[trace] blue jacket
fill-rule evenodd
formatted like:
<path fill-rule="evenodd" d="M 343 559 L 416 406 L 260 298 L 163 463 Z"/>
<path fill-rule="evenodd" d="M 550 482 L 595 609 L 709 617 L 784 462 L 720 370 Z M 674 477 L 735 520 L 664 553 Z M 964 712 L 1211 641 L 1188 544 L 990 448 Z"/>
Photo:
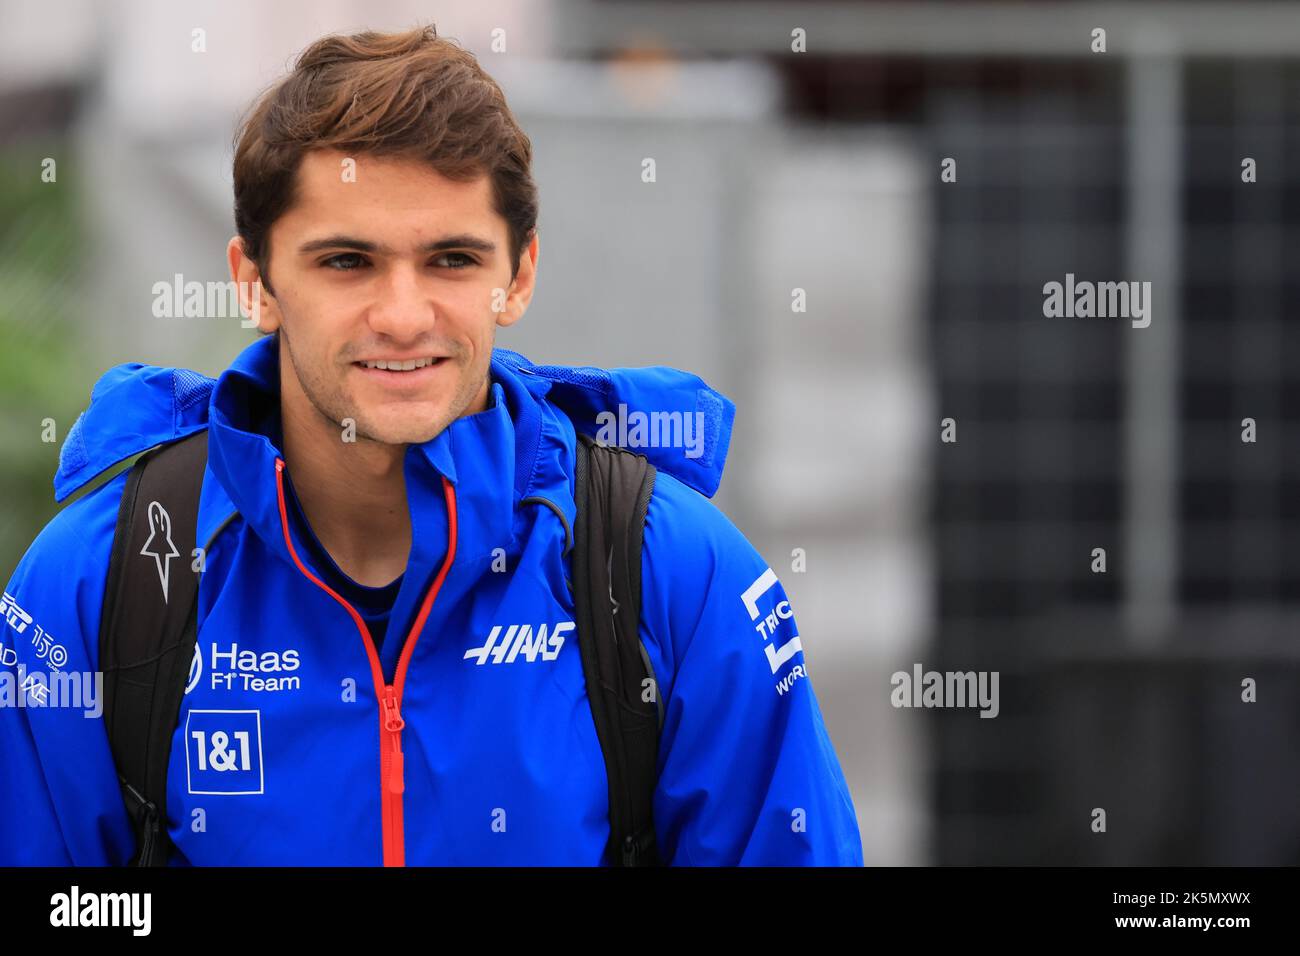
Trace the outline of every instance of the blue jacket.
<path fill-rule="evenodd" d="M 513 351 L 493 351 L 489 406 L 406 451 L 405 474 L 414 539 L 379 654 L 357 612 L 322 585 L 339 572 L 296 510 L 284 506 L 289 475 L 279 451 L 277 337 L 263 337 L 246 348 L 216 381 L 188 370 L 126 364 L 104 373 L 64 444 L 54 487 L 60 502 L 110 467 L 149 447 L 208 428 L 209 460 L 202 487 L 198 540 L 206 545 L 199 593 L 197 649 L 170 754 L 166 818 L 176 865 L 598 865 L 609 836 L 606 774 L 586 694 L 563 551 L 574 517 L 575 429 L 596 435 L 603 411 L 702 412 L 703 449 L 638 446 L 659 470 L 644 532 L 641 636 L 665 704 L 654 812 L 661 857 L 672 865 L 862 865 L 862 852 L 853 803 L 814 695 L 785 592 L 766 562 L 709 498 L 719 487 L 735 406 L 693 375 L 664 367 L 608 370 L 534 365 Z M 25 554 L 4 591 L 0 643 L 0 864 L 121 865 L 134 846 L 101 718 L 88 697 L 76 708 L 34 700 L 31 675 L 95 671 L 99 618 L 124 472 L 85 494 L 51 520 Z M 190 572 L 190 559 L 181 554 L 169 573 Z"/>

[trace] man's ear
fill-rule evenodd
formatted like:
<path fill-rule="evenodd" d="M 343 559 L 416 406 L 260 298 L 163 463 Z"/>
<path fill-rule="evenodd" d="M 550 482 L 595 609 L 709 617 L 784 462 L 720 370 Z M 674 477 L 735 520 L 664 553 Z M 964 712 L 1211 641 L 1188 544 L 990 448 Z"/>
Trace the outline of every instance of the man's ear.
<path fill-rule="evenodd" d="M 237 235 L 228 242 L 227 255 L 231 277 L 235 284 L 240 305 L 244 312 L 246 327 L 249 320 L 264 334 L 270 334 L 280 329 L 281 317 L 274 297 L 262 282 L 260 270 L 256 263 L 246 255 L 243 239 Z"/>
<path fill-rule="evenodd" d="M 531 300 L 535 287 L 539 249 L 539 238 L 535 229 L 531 240 L 521 252 L 519 266 L 509 290 L 503 309 L 498 314 L 496 324 L 501 327 L 508 327 L 521 319 Z"/>

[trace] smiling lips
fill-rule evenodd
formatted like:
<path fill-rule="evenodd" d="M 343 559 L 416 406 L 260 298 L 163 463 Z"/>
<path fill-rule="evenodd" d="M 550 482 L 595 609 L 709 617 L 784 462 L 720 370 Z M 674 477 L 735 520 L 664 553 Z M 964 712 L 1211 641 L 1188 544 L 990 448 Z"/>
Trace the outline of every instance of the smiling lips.
<path fill-rule="evenodd" d="M 352 366 L 362 377 L 378 387 L 413 397 L 424 394 L 426 389 L 443 377 L 441 369 L 452 364 L 447 356 L 426 356 L 407 359 L 372 359 L 353 362 Z"/>
<path fill-rule="evenodd" d="M 363 360 L 352 364 L 369 369 L 375 369 L 393 372 L 407 372 L 433 365 L 442 361 L 444 357 L 440 356 L 431 356 L 401 360 L 386 360 L 382 359 L 372 360 Z"/>

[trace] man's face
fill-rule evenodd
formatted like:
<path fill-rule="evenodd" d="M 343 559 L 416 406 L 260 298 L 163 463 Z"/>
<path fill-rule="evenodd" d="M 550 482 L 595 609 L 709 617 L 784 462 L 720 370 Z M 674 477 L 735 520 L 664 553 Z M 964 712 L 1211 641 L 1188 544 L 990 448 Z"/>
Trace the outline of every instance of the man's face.
<path fill-rule="evenodd" d="M 454 419 L 486 408 L 489 364 L 497 325 L 507 326 L 520 319 L 531 297 L 537 251 L 536 237 L 524 252 L 517 276 L 512 283 L 506 222 L 492 209 L 490 180 L 485 173 L 472 182 L 455 182 L 414 160 L 357 155 L 353 176 L 342 152 L 313 150 L 304 157 L 298 171 L 295 203 L 270 229 L 268 278 L 275 295 L 262 291 L 260 329 L 280 332 L 281 344 L 297 382 L 281 379 L 286 403 L 305 398 L 322 417 L 342 429 L 343 419 L 354 419 L 357 438 L 392 444 L 419 443 L 435 437 Z M 258 274 L 236 238 L 228 249 L 234 278 L 250 282 Z"/>

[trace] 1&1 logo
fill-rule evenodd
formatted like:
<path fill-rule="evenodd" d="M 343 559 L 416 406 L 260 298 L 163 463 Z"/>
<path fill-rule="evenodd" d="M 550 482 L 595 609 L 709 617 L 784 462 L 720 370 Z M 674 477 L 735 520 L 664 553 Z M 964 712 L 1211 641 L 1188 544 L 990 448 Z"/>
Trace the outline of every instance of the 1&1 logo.
<path fill-rule="evenodd" d="M 260 730 L 260 710 L 191 710 L 188 714 L 185 728 L 188 792 L 192 794 L 233 795 L 256 795 L 264 792 L 262 753 Z"/>

